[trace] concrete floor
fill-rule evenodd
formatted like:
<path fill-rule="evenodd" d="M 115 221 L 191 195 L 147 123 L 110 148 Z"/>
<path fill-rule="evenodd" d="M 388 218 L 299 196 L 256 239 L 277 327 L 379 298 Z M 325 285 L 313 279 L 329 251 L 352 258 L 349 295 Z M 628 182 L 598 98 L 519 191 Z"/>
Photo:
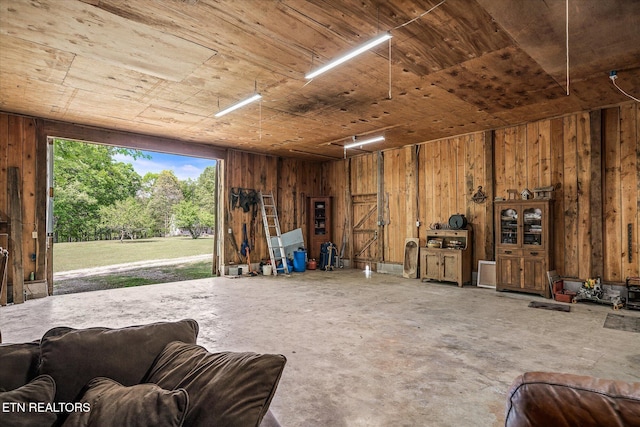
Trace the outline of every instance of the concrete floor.
<path fill-rule="evenodd" d="M 249 351 L 284 354 L 289 359 L 271 408 L 284 427 L 425 426 L 502 426 L 506 392 L 515 377 L 523 372 L 540 370 L 564 372 L 640 382 L 640 334 L 602 328 L 610 307 L 587 303 L 572 304 L 570 313 L 528 308 L 530 300 L 549 301 L 535 296 L 513 293 L 498 293 L 490 289 L 430 283 L 374 273 L 368 280 L 361 271 L 348 270 L 331 272 L 309 271 L 288 277 L 220 278 L 50 297 L 0 309 L 0 325 L 4 342 L 18 342 L 37 339 L 52 326 L 88 327 L 93 326 L 117 327 L 163 320 L 196 319 L 200 325 L 199 343 L 212 351 Z M 624 310 L 615 313 L 640 317 L 640 312 Z"/>

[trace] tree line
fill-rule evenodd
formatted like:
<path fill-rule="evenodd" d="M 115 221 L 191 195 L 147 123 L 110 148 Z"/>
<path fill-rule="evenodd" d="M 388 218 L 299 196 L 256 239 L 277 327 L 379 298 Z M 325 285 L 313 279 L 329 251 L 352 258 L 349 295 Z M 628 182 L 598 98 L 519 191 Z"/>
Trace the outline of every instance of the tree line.
<path fill-rule="evenodd" d="M 194 240 L 215 226 L 215 208 L 216 172 L 214 167 L 207 167 L 196 180 L 179 180 L 173 171 L 165 170 L 159 173 L 150 173 L 140 176 L 129 163 L 117 161 L 114 157 L 120 154 L 135 159 L 149 157 L 140 151 L 122 148 L 91 144 L 58 138 L 54 142 L 54 238 L 55 242 L 119 239 L 166 236 L 177 230 L 188 232 Z"/>

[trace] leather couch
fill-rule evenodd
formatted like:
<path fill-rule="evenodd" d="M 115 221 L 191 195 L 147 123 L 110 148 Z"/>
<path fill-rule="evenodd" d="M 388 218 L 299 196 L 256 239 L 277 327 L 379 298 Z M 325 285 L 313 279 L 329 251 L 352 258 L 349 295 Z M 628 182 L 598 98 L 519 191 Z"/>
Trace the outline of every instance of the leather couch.
<path fill-rule="evenodd" d="M 38 341 L 15 344 L 0 344 L 0 425 L 39 427 L 142 426 L 180 426 L 279 427 L 278 420 L 267 410 L 274 395 L 286 361 L 283 355 L 230 352 L 212 353 L 195 344 L 199 328 L 196 321 L 188 319 L 174 322 L 162 322 L 116 329 L 106 328 L 77 329 L 62 327 L 52 328 Z"/>
<path fill-rule="evenodd" d="M 561 427 L 627 427 L 640 427 L 640 383 L 601 379 L 588 376 L 543 372 L 528 372 L 516 378 L 509 391 L 506 406 L 505 426 L 510 427 L 554 426 Z"/>

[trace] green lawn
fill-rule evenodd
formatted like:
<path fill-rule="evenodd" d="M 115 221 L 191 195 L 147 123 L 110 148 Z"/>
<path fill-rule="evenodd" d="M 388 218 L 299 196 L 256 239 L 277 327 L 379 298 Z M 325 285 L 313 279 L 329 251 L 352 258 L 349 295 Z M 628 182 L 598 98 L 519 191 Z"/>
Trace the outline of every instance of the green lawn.
<path fill-rule="evenodd" d="M 188 237 L 170 237 L 168 238 L 161 238 L 126 240 L 122 244 L 119 240 L 107 241 L 75 242 L 66 243 L 55 243 L 53 249 L 53 272 L 57 272 L 147 260 L 166 259 L 205 254 L 211 254 L 213 250 L 213 237 L 203 237 L 196 239 Z"/>

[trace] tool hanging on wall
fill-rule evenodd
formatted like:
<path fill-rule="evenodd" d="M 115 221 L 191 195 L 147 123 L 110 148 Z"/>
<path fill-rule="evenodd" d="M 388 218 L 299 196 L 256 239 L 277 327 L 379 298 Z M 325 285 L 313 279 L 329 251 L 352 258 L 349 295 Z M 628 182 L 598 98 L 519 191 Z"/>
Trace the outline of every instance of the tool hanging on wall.
<path fill-rule="evenodd" d="M 235 209 L 239 202 L 240 193 L 239 189 L 234 190 L 234 188 L 231 188 L 229 195 L 229 209 L 231 210 Z"/>
<path fill-rule="evenodd" d="M 255 244 L 256 224 L 256 219 L 258 211 L 258 203 L 253 203 L 251 209 L 251 219 L 249 231 L 249 247 L 252 252 L 255 248 Z M 257 199 L 257 193 L 256 196 Z"/>
<path fill-rule="evenodd" d="M 243 240 L 240 251 L 242 255 L 246 258 L 247 269 L 250 276 L 256 276 L 257 272 L 252 269 L 250 254 L 252 250 L 252 247 L 248 238 L 247 229 L 247 225 L 245 222 L 243 225 Z"/>
<path fill-rule="evenodd" d="M 245 188 L 239 187 L 231 187 L 229 195 L 229 206 L 231 210 L 238 208 L 242 208 L 243 212 L 248 213 L 252 209 L 258 205 L 259 201 L 258 192 L 254 189 Z"/>
<path fill-rule="evenodd" d="M 250 209 L 250 199 L 249 194 L 246 190 L 242 190 L 240 191 L 239 202 L 239 207 L 242 208 L 242 209 L 244 213 L 248 213 Z"/>
<path fill-rule="evenodd" d="M 478 186 L 478 190 L 473 195 L 471 199 L 474 202 L 480 204 L 478 203 L 483 203 L 485 202 L 487 198 L 486 194 L 482 191 L 482 186 Z"/>
<path fill-rule="evenodd" d="M 341 246 L 338 258 L 337 265 L 338 268 L 343 268 L 344 266 L 344 258 L 346 249 L 347 241 L 347 235 L 348 219 L 346 216 L 345 219 L 343 227 L 342 239 Z"/>
<path fill-rule="evenodd" d="M 627 226 L 628 250 L 627 248 L 628 254 L 628 259 L 629 263 L 632 263 L 633 259 L 633 226 L 630 222 Z"/>
<path fill-rule="evenodd" d="M 240 251 L 241 255 L 245 257 L 248 257 L 248 253 L 250 250 L 248 237 L 247 230 L 247 225 L 245 222 L 243 225 L 243 239 L 241 244 Z"/>
<path fill-rule="evenodd" d="M 246 260 L 248 267 L 248 274 L 251 276 L 256 276 L 259 274 L 254 270 L 252 268 L 250 257 L 251 250 L 248 246 L 246 249 Z"/>
<path fill-rule="evenodd" d="M 232 212 L 235 206 L 237 199 L 238 194 L 231 187 L 229 194 L 228 207 L 225 211 L 225 221 L 228 228 L 227 239 L 234 251 L 236 262 L 238 263 L 242 262 L 241 257 L 238 246 L 232 226 Z"/>
<path fill-rule="evenodd" d="M 235 237 L 233 230 L 233 229 L 230 224 L 231 220 L 231 216 L 228 210 L 226 213 L 227 218 L 226 219 L 226 223 L 227 223 L 229 227 L 228 229 L 227 238 L 229 242 L 234 250 L 236 260 L 239 264 L 241 261 L 241 255 Z"/>

